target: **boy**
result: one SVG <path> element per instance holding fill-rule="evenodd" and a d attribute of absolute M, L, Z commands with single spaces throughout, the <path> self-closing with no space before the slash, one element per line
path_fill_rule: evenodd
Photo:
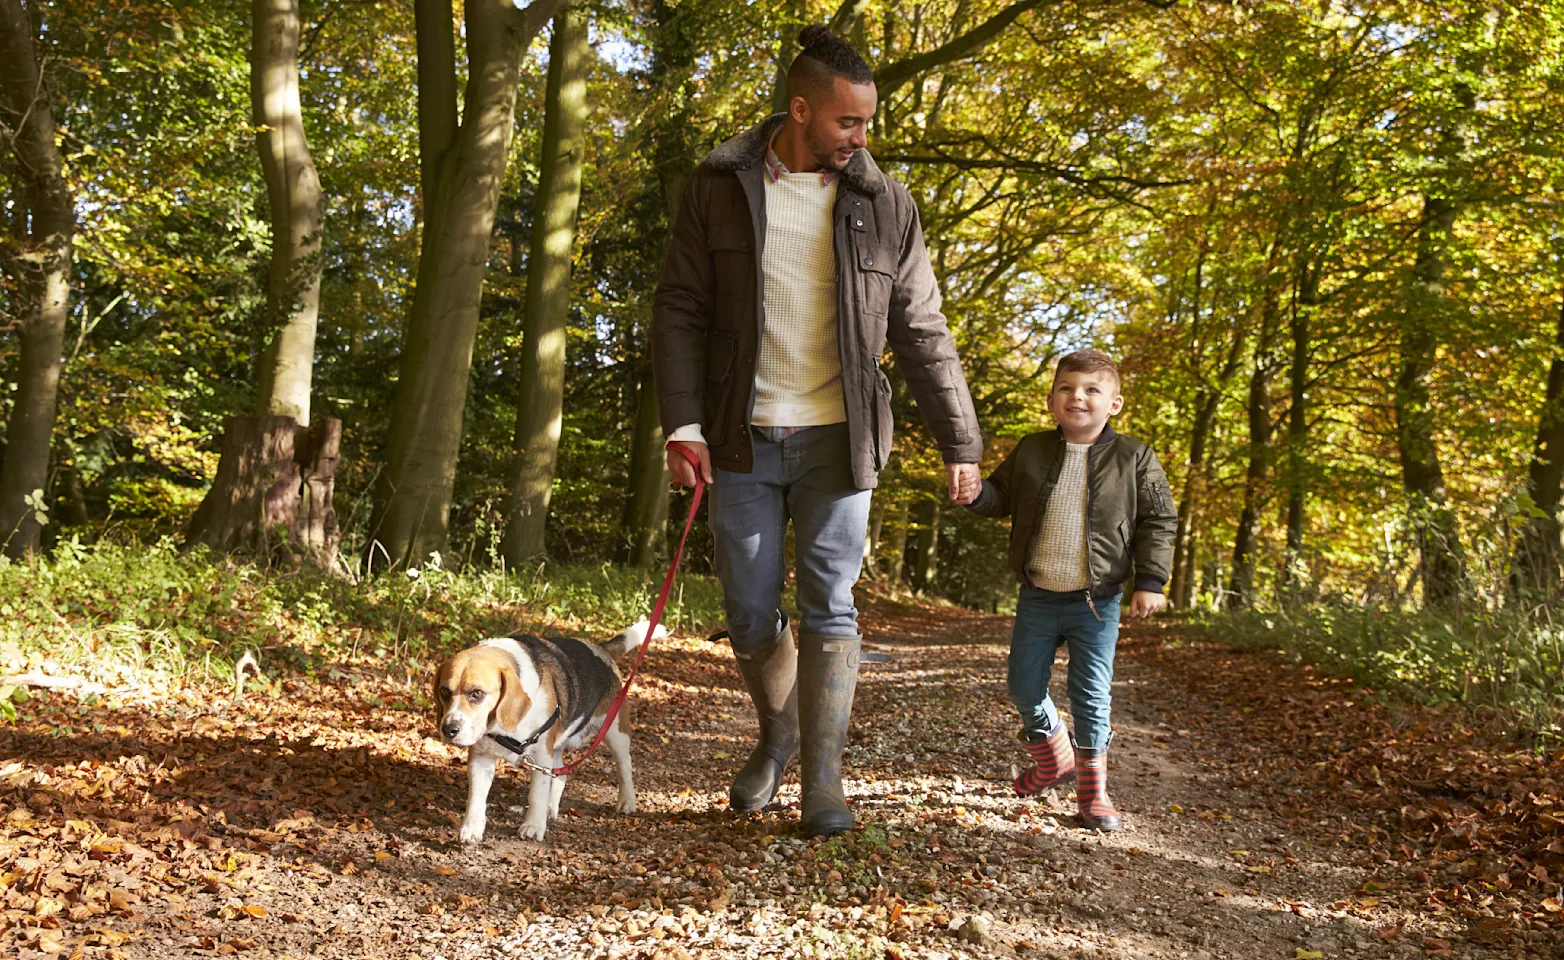
<path fill-rule="evenodd" d="M 1162 590 L 1170 571 L 1177 517 L 1166 475 L 1150 447 L 1113 431 L 1106 421 L 1123 407 L 1119 369 L 1112 359 L 1097 350 L 1080 350 L 1060 359 L 1047 403 L 1059 429 L 1027 435 L 985 482 L 970 509 L 988 517 L 1013 517 L 1008 559 L 1021 583 L 1008 663 L 1008 692 L 1023 721 L 1020 737 L 1035 765 L 1014 780 L 1017 793 L 1028 797 L 1075 778 L 1079 813 L 1087 828 L 1116 831 L 1123 824 L 1106 791 L 1106 756 L 1110 740 L 1110 690 L 1123 584 L 1133 575 L 1132 616 L 1146 616 L 1165 606 Z M 1074 750 L 1047 690 L 1053 661 L 1059 645 L 1069 644 L 1068 690 L 1075 726 Z"/>

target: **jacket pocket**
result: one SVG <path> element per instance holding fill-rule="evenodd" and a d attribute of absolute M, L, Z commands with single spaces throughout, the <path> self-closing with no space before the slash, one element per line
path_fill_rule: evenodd
<path fill-rule="evenodd" d="M 1177 511 L 1173 501 L 1170 484 L 1165 478 L 1148 477 L 1143 480 L 1139 494 L 1140 499 L 1150 508 L 1151 515 L 1164 517 L 1176 515 Z"/>
<path fill-rule="evenodd" d="M 711 258 L 715 283 L 716 321 L 718 326 L 725 329 L 737 329 L 746 311 L 753 315 L 754 267 L 753 243 L 749 224 L 732 220 L 713 223 L 707 232 L 707 250 Z"/>
<path fill-rule="evenodd" d="M 873 401 L 873 460 L 876 471 L 883 470 L 888 462 L 894 430 L 894 421 L 891 403 L 891 392 L 888 376 L 876 364 L 873 368 L 873 382 L 875 394 Z"/>
<path fill-rule="evenodd" d="M 895 247 L 860 243 L 854 246 L 856 263 L 855 270 L 858 280 L 859 309 L 866 315 L 884 317 L 888 312 L 892 291 L 896 277 L 898 255 Z"/>
<path fill-rule="evenodd" d="M 1096 559 L 1103 574 L 1099 582 L 1103 584 L 1121 584 L 1129 579 L 1133 568 L 1134 558 L 1131 540 L 1133 533 L 1133 521 L 1128 517 L 1124 517 L 1110 530 L 1105 530 L 1094 545 L 1098 553 Z"/>
<path fill-rule="evenodd" d="M 713 330 L 707 335 L 706 347 L 707 384 L 705 392 L 705 407 L 706 421 L 703 431 L 709 444 L 720 444 L 726 438 L 729 401 L 734 380 L 733 369 L 737 353 L 737 339 L 735 335 Z"/>

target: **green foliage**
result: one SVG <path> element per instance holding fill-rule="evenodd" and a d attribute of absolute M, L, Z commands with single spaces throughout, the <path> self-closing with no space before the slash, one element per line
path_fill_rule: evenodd
<path fill-rule="evenodd" d="M 1564 157 L 1564 11 L 1557 2 L 1250 3 L 1039 5 L 971 54 L 882 89 L 870 150 L 915 198 L 993 466 L 1018 436 L 1051 426 L 1044 407 L 1051 363 L 1062 351 L 1098 344 L 1124 361 L 1126 407 L 1116 426 L 1156 448 L 1190 517 L 1196 604 L 1226 605 L 1237 526 L 1246 501 L 1257 518 L 1255 603 L 1280 608 L 1322 659 L 1339 647 L 1387 679 L 1544 709 L 1551 626 L 1510 607 L 1508 567 L 1518 533 L 1541 512 L 1526 489 L 1564 294 L 1564 236 L 1556 226 Z M 647 360 L 650 310 L 668 232 L 669 195 L 711 147 L 769 113 L 777 68 L 801 23 L 829 18 L 835 2 L 753 8 L 704 0 L 595 6 L 593 104 L 567 352 L 565 411 L 543 573 L 496 572 L 517 394 L 516 360 L 538 160 L 542 37 L 526 67 L 484 291 L 445 564 L 359 586 L 298 574 L 269 582 L 239 566 L 89 541 L 153 542 L 180 529 L 212 478 L 222 418 L 250 407 L 270 237 L 249 105 L 249 6 L 235 1 L 51 0 L 33 5 L 47 23 L 48 70 L 80 219 L 52 482 L 34 508 L 48 515 L 55 560 L 4 570 L 4 583 L 59 599 L 64 622 L 136 671 L 156 660 L 180 676 L 218 670 L 240 646 L 262 646 L 306 670 L 340 644 L 407 657 L 538 604 L 540 616 L 631 615 L 651 586 L 599 564 L 620 557 L 635 383 Z M 421 241 L 414 26 L 410 5 L 323 0 L 306 6 L 300 95 L 328 206 L 314 410 L 345 421 L 336 499 L 349 557 L 365 542 Z M 914 565 L 904 506 L 941 500 L 934 594 L 1002 610 L 1015 591 L 1005 562 L 1007 525 L 974 518 L 944 500 L 944 464 L 890 355 L 896 451 L 877 491 L 877 571 Z M 1445 495 L 1470 581 L 1461 610 L 1420 615 L 1421 523 L 1400 464 L 1396 384 L 1413 327 L 1434 340 L 1427 387 Z M 875 0 L 844 32 L 881 69 L 937 48 L 1001 6 Z M 1414 285 L 1428 197 L 1457 205 L 1436 295 Z M 13 280 L 0 273 L 0 416 L 9 417 L 18 339 L 9 319 Z M 15 615 L 85 664 L 78 641 L 31 594 L 15 593 Z M 21 212 L 5 146 L 0 147 L 0 255 Z M 697 523 L 686 569 L 709 569 L 710 539 Z M 681 616 L 718 619 L 712 593 Z"/>
<path fill-rule="evenodd" d="M 876 867 L 895 858 L 884 829 L 871 824 L 852 835 L 838 835 L 825 840 L 813 851 L 815 861 L 822 869 L 839 871 L 842 883 L 851 886 L 874 887 L 880 882 Z"/>
<path fill-rule="evenodd" d="M 494 571 L 455 573 L 434 562 L 419 569 L 357 584 L 345 578 L 308 572 L 272 574 L 202 553 L 182 554 L 170 540 L 147 545 L 111 543 L 84 545 L 76 537 L 59 543 L 52 558 L 23 563 L 0 560 L 0 675 L 36 670 L 114 685 L 233 682 L 233 665 L 246 650 L 256 653 L 263 671 L 308 674 L 348 669 L 421 676 L 433 660 L 484 638 L 524 631 L 604 638 L 649 614 L 660 583 L 649 574 L 605 565 L 572 567 L 543 564 L 518 576 Z M 670 630 L 705 632 L 722 620 L 720 594 L 712 580 L 683 575 L 663 618 Z"/>
<path fill-rule="evenodd" d="M 1458 701 L 1500 708 L 1523 733 L 1552 741 L 1564 736 L 1564 630 L 1547 607 L 1518 611 L 1467 610 L 1457 617 L 1392 608 L 1325 603 L 1299 610 L 1213 616 L 1200 622 L 1201 628 L 1218 640 L 1243 648 L 1272 649 L 1359 679 L 1371 688 L 1424 701 Z"/>

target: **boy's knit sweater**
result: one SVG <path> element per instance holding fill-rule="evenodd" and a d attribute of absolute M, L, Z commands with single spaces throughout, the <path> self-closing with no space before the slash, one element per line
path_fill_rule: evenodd
<path fill-rule="evenodd" d="M 1031 543 L 1027 568 L 1028 578 L 1034 587 L 1051 591 L 1071 592 L 1085 589 L 1089 583 L 1086 547 L 1087 459 L 1091 444 L 1065 443 L 1066 449 L 1058 478 L 1049 498 L 1038 533 Z"/>

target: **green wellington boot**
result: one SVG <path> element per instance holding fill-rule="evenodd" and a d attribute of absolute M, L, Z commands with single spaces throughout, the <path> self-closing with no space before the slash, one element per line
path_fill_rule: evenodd
<path fill-rule="evenodd" d="M 825 636 L 800 632 L 798 639 L 798 697 L 801 762 L 801 831 L 807 836 L 823 836 L 849 831 L 855 827 L 854 817 L 847 805 L 842 784 L 841 769 L 859 667 L 861 636 Z"/>
<path fill-rule="evenodd" d="M 790 624 L 785 622 L 776 637 L 757 648 L 746 651 L 734 650 L 735 658 L 755 708 L 759 724 L 759 741 L 745 764 L 736 776 L 730 789 L 730 808 L 737 812 L 760 811 L 773 800 L 779 788 L 786 766 L 797 756 L 799 739 L 796 677 L 798 657 Z"/>

